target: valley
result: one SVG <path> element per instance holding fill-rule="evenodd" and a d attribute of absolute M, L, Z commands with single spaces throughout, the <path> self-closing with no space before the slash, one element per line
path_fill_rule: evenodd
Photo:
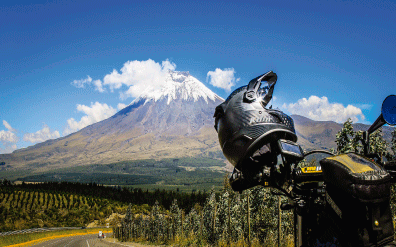
<path fill-rule="evenodd" d="M 213 186 L 218 189 L 222 186 L 224 176 L 228 174 L 223 160 L 217 160 L 206 158 L 179 158 L 181 159 L 144 160 L 128 161 L 103 165 L 99 164 L 51 170 L 46 172 L 39 172 L 24 176 L 17 175 L 13 176 L 14 180 L 24 182 L 68 182 L 89 183 L 93 182 L 109 186 L 123 186 L 131 188 L 139 188 L 152 190 L 161 189 L 184 191 L 188 192 L 195 191 L 209 191 Z"/>

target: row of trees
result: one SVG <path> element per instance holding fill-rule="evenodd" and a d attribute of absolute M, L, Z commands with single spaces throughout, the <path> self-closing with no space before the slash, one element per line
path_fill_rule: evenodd
<path fill-rule="evenodd" d="M 115 236 L 122 241 L 139 241 L 144 240 L 161 244 L 199 245 L 203 244 L 218 245 L 243 245 L 249 243 L 266 244 L 266 246 L 276 245 L 278 238 L 278 214 L 279 210 L 277 197 L 272 195 L 269 189 L 265 189 L 258 187 L 246 191 L 241 194 L 233 192 L 228 183 L 228 179 L 225 179 L 224 188 L 217 196 L 214 190 L 209 194 L 203 207 L 198 204 L 190 210 L 188 214 L 178 206 L 176 199 L 169 210 L 165 210 L 157 204 L 154 206 L 149 214 L 134 214 L 129 209 L 122 223 L 121 227 L 114 228 Z M 293 241 L 293 216 L 291 211 L 280 211 L 281 219 L 281 234 L 282 242 L 292 245 Z"/>
<path fill-rule="evenodd" d="M 363 155 L 363 146 L 361 142 L 363 139 L 363 131 L 354 131 L 351 118 L 349 119 L 343 124 L 343 128 L 336 134 L 336 149 L 333 149 L 333 152 L 338 154 L 350 152 L 355 152 Z M 370 152 L 378 154 L 381 158 L 385 158 L 389 161 L 396 159 L 396 127 L 392 132 L 391 143 L 387 143 L 383 136 L 383 132 L 382 128 L 380 128 L 370 135 Z"/>
<path fill-rule="evenodd" d="M 37 209 L 49 209 L 53 208 L 64 209 L 80 208 L 86 206 L 90 208 L 101 207 L 109 202 L 108 200 L 78 195 L 58 193 L 39 192 L 25 191 L 21 190 L 19 191 L 14 191 L 10 193 L 4 192 L 0 192 L 0 204 L 6 209 L 21 209 L 27 211 Z"/>

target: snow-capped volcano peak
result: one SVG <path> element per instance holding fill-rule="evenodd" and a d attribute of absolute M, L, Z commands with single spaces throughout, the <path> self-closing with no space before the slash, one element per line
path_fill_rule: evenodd
<path fill-rule="evenodd" d="M 189 74 L 189 72 L 169 71 L 165 78 L 163 82 L 158 88 L 148 87 L 142 92 L 140 96 L 133 100 L 131 104 L 144 100 L 146 103 L 153 100 L 156 101 L 161 100 L 167 98 L 167 105 L 173 100 L 179 99 L 191 101 L 198 101 L 201 97 L 207 104 L 209 100 L 214 101 L 218 100 L 225 101 L 222 98 L 213 92 L 197 79 Z"/>

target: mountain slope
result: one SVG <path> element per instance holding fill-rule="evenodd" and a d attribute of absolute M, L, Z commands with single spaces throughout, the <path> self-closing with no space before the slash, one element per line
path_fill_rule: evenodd
<path fill-rule="evenodd" d="M 310 149 L 310 150 L 317 149 L 329 149 L 336 146 L 335 139 L 336 133 L 342 129 L 342 125 L 332 121 L 315 121 L 305 117 L 297 115 L 291 115 L 294 121 L 297 134 L 299 144 L 303 146 L 305 150 Z"/>
<path fill-rule="evenodd" d="M 187 72 L 170 72 L 164 80 L 162 87 L 154 89 L 150 88 L 144 92 L 129 105 L 108 119 L 91 125 L 73 134 L 54 140 L 49 140 L 24 149 L 18 150 L 8 155 L 1 155 L 0 159 L 12 164 L 13 167 L 40 167 L 44 169 L 97 163 L 102 164 L 127 160 L 195 156 L 208 156 L 219 155 L 220 151 L 217 141 L 217 135 L 213 127 L 213 113 L 216 106 L 224 100 L 215 94 Z"/>

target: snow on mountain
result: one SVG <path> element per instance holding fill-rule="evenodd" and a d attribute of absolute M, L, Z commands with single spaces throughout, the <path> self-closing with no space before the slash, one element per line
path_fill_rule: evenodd
<path fill-rule="evenodd" d="M 140 102 L 144 100 L 144 104 L 150 101 L 155 101 L 161 100 L 167 98 L 167 104 L 169 105 L 172 100 L 180 99 L 185 100 L 197 102 L 200 97 L 208 104 L 208 100 L 214 101 L 219 100 L 223 101 L 225 100 L 213 92 L 197 79 L 189 74 L 189 72 L 169 71 L 161 87 L 157 88 L 147 87 L 145 91 L 143 91 L 141 95 L 132 101 L 130 105 Z"/>

